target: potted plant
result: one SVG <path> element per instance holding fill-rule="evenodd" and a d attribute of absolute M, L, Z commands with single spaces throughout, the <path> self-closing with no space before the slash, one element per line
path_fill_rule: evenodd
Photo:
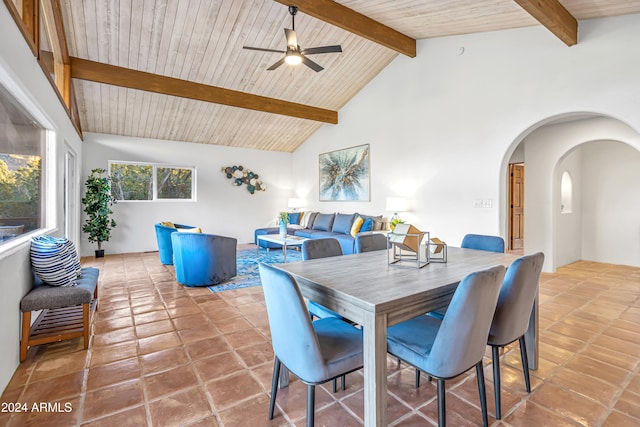
<path fill-rule="evenodd" d="M 108 241 L 110 237 L 111 229 L 115 227 L 117 223 L 109 217 L 113 212 L 110 207 L 114 202 L 111 192 L 111 181 L 109 177 L 105 176 L 106 170 L 98 168 L 92 170 L 85 183 L 86 193 L 82 201 L 87 218 L 82 228 L 83 232 L 87 233 L 89 242 L 97 243 L 98 248 L 95 252 L 96 258 L 104 256 L 104 251 L 101 246 L 102 242 Z"/>
<path fill-rule="evenodd" d="M 279 221 L 279 233 L 281 238 L 285 238 L 287 234 L 287 225 L 289 222 L 289 217 L 287 212 L 283 211 L 279 213 L 278 223 Z"/>

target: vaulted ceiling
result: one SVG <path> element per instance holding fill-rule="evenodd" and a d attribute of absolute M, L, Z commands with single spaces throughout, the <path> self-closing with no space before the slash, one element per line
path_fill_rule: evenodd
<path fill-rule="evenodd" d="M 287 48 L 283 28 L 292 28 L 286 0 L 121 0 L 117 2 L 90 0 L 61 0 L 67 42 L 71 59 L 71 69 L 83 131 L 288 152 L 292 152 L 324 124 L 339 121 L 339 110 L 399 54 L 415 55 L 415 40 L 443 36 L 540 25 L 545 25 L 558 43 L 575 44 L 575 21 L 640 12 L 640 1 L 618 0 L 359 0 L 300 0 L 294 25 L 301 48 L 341 44 L 343 52 L 308 56 L 324 68 L 320 73 L 302 65 L 283 65 L 272 71 L 266 69 L 281 58 L 282 54 L 242 49 L 249 46 L 280 50 Z M 405 50 L 413 42 L 413 52 Z"/>

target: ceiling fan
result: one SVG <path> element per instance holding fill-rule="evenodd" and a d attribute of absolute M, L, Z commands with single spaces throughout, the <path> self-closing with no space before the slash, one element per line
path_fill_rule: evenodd
<path fill-rule="evenodd" d="M 317 72 L 323 70 L 323 67 L 306 57 L 305 55 L 328 53 L 338 53 L 343 51 L 340 45 L 317 47 L 302 49 L 298 44 L 295 29 L 295 16 L 298 10 L 297 6 L 289 6 L 288 10 L 292 17 L 292 29 L 284 29 L 287 42 L 287 46 L 286 51 L 246 46 L 242 46 L 245 49 L 267 52 L 272 52 L 285 54 L 286 55 L 266 70 L 274 70 L 284 63 L 291 65 L 296 65 L 302 63 Z"/>

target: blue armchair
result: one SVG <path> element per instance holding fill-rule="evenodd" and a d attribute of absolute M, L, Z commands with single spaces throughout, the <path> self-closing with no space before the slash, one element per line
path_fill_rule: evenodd
<path fill-rule="evenodd" d="M 204 286 L 215 285 L 230 279 L 237 275 L 236 259 L 237 239 L 223 236 L 200 233 L 184 233 L 180 232 L 171 234 L 173 249 L 176 276 L 176 280 L 180 283 L 187 286 Z"/>
<path fill-rule="evenodd" d="M 173 252 L 171 238 L 171 234 L 177 232 L 178 228 L 187 229 L 196 228 L 192 226 L 174 223 L 175 227 L 166 226 L 161 223 L 156 223 L 155 228 L 157 240 L 160 259 L 161 263 L 167 265 L 173 265 Z"/>

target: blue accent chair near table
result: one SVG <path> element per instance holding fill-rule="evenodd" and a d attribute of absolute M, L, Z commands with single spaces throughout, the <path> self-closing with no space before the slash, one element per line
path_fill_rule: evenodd
<path fill-rule="evenodd" d="M 496 411 L 496 418 L 501 420 L 500 372 L 499 349 L 508 345 L 515 341 L 519 341 L 526 391 L 531 391 L 526 348 L 524 336 L 528 328 L 533 305 L 537 294 L 539 279 L 544 260 L 544 254 L 539 252 L 535 254 L 518 258 L 508 268 L 500 293 L 489 335 L 487 344 L 492 347 L 492 354 Z"/>
<path fill-rule="evenodd" d="M 268 316 L 275 359 L 274 364 L 269 412 L 269 420 L 273 419 L 281 364 L 287 368 L 307 386 L 307 426 L 314 426 L 315 398 L 315 385 L 319 385 L 359 369 L 363 367 L 363 354 L 362 331 L 333 316 L 311 322 L 301 291 L 294 278 L 286 272 L 262 263 L 259 267 Z"/>
<path fill-rule="evenodd" d="M 461 244 L 461 247 L 464 248 L 482 250 L 494 252 L 505 253 L 505 244 L 503 239 L 499 236 L 482 235 L 474 234 L 465 235 Z"/>
<path fill-rule="evenodd" d="M 204 286 L 215 285 L 230 279 L 237 275 L 236 255 L 237 239 L 229 237 L 202 233 L 177 232 L 171 234 L 175 264 L 176 281 L 187 286 Z"/>
<path fill-rule="evenodd" d="M 445 380 L 456 377 L 475 366 L 484 426 L 488 426 L 486 394 L 482 361 L 485 353 L 486 341 L 492 321 L 505 271 L 504 266 L 497 266 L 489 269 L 469 274 L 458 285 L 443 320 L 425 314 L 388 328 L 387 337 L 388 352 L 433 377 L 437 379 L 438 421 L 440 427 L 446 426 Z"/>

